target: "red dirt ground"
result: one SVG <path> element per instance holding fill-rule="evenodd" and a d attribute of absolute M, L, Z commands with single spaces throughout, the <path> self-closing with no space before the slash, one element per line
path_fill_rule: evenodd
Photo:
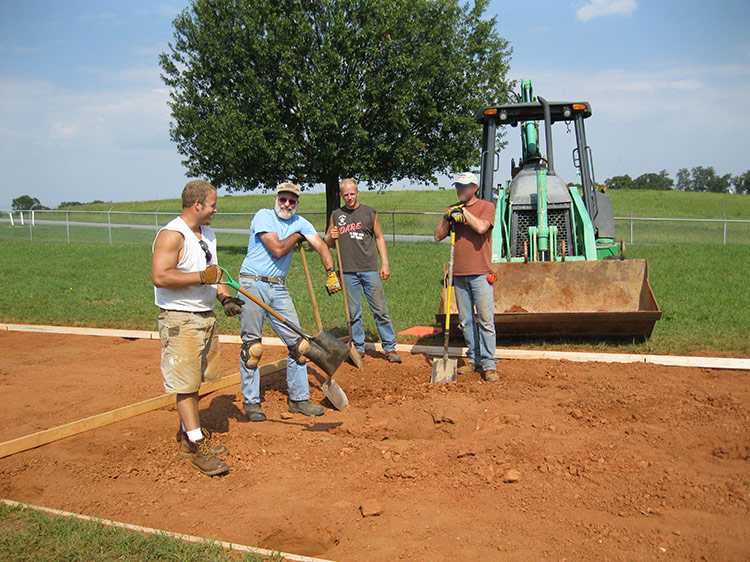
<path fill-rule="evenodd" d="M 266 423 L 245 422 L 239 384 L 201 399 L 201 418 L 231 450 L 229 475 L 209 479 L 179 456 L 174 438 L 178 423 L 175 408 L 167 408 L 0 459 L 0 497 L 113 520 L 335 560 L 640 559 L 749 559 L 750 545 L 745 534 L 750 527 L 750 373 L 652 366 L 520 360 L 499 362 L 500 383 L 486 384 L 476 375 L 460 376 L 458 384 L 430 385 L 431 363 L 425 356 L 404 354 L 404 365 L 390 366 L 379 353 L 370 353 L 363 371 L 345 364 L 336 375 L 352 404 L 342 412 L 328 409 L 321 419 L 287 414 L 284 373 L 266 376 L 262 382 Z M 0 442 L 162 394 L 158 341 L 114 338 L 4 332 L 0 334 Z M 237 372 L 237 345 L 222 345 L 225 375 Z M 321 376 L 311 369 L 312 400 L 322 402 Z M 280 359 L 283 350 L 271 349 L 263 359 Z M 371 509 L 381 514 L 364 516 Z"/>

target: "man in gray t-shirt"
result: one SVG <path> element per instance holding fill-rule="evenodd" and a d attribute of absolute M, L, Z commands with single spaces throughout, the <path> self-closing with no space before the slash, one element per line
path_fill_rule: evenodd
<path fill-rule="evenodd" d="M 332 247 L 338 238 L 341 254 L 343 280 L 346 284 L 348 306 L 351 319 L 352 338 L 355 348 L 363 355 L 365 347 L 365 334 L 362 319 L 362 295 L 363 291 L 371 309 L 387 358 L 390 362 L 401 363 L 401 359 L 396 350 L 396 334 L 389 316 L 381 280 L 389 279 L 390 273 L 386 245 L 381 226 L 375 209 L 358 203 L 358 190 L 356 181 L 348 177 L 340 183 L 340 194 L 346 204 L 333 212 L 325 238 L 327 244 Z M 378 253 L 380 257 L 381 265 L 378 272 Z"/>

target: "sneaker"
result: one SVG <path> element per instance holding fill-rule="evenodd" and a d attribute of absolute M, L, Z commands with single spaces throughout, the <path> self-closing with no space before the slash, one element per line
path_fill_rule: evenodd
<path fill-rule="evenodd" d="M 388 361 L 392 363 L 402 363 L 402 359 L 396 351 L 391 351 L 386 354 L 386 356 Z"/>
<path fill-rule="evenodd" d="M 213 456 L 223 456 L 228 454 L 229 452 L 228 448 L 214 440 L 212 432 L 202 427 L 201 429 L 204 439 L 206 439 L 209 444 L 210 451 Z M 191 454 L 189 440 L 186 432 L 180 428 L 177 433 L 176 439 L 179 444 L 179 455 L 185 458 L 190 458 Z"/>
<path fill-rule="evenodd" d="M 245 403 L 244 408 L 245 414 L 248 420 L 252 422 L 257 422 L 264 421 L 267 419 L 259 403 Z"/>
<path fill-rule="evenodd" d="M 498 382 L 500 379 L 495 369 L 492 369 L 484 371 L 484 380 L 488 382 Z"/>
<path fill-rule="evenodd" d="M 288 400 L 288 410 L 292 413 L 300 413 L 307 416 L 323 416 L 324 410 L 321 406 L 315 405 L 308 400 L 298 401 Z"/>
<path fill-rule="evenodd" d="M 205 437 L 195 442 L 189 442 L 191 460 L 194 466 L 204 474 L 209 476 L 213 476 L 225 473 L 229 471 L 229 466 L 215 456 L 211 454 L 209 441 Z"/>
<path fill-rule="evenodd" d="M 457 374 L 463 375 L 477 373 L 481 373 L 481 367 L 477 367 L 474 363 L 469 363 L 457 369 Z"/>

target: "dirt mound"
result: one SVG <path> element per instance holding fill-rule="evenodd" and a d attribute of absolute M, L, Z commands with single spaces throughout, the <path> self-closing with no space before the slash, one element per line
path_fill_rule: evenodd
<path fill-rule="evenodd" d="M 403 354 L 404 365 L 391 365 L 379 354 L 371 353 L 362 371 L 346 365 L 336 374 L 352 405 L 342 412 L 328 409 L 323 417 L 313 419 L 287 413 L 284 372 L 262 379 L 263 408 L 269 419 L 262 423 L 245 422 L 239 384 L 201 399 L 201 418 L 230 449 L 230 473 L 224 477 L 206 478 L 177 455 L 175 409 L 162 409 L 0 460 L 0 497 L 116 520 L 335 560 L 561 559 L 649 559 L 665 555 L 674 559 L 748 559 L 750 550 L 744 534 L 750 525 L 750 375 L 746 372 L 693 369 L 636 364 L 586 364 L 557 361 L 500 361 L 500 383 L 486 384 L 476 375 L 459 376 L 457 384 L 430 385 L 431 363 L 425 356 Z M 158 341 L 3 332 L 0 336 L 3 360 L 0 369 L 0 440 L 7 440 L 161 394 Z M 225 375 L 237 372 L 238 345 L 222 345 Z M 319 387 L 324 375 L 311 368 L 312 401 L 326 403 Z M 283 350 L 272 349 L 263 361 L 283 357 Z"/>

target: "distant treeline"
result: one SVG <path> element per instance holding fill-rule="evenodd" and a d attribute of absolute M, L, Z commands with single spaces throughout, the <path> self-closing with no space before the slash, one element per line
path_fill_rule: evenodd
<path fill-rule="evenodd" d="M 607 189 L 639 189 L 688 191 L 722 193 L 729 193 L 750 194 L 750 170 L 736 177 L 730 174 L 718 175 L 713 167 L 706 167 L 698 166 L 691 169 L 681 168 L 676 175 L 676 180 L 672 179 L 666 170 L 656 173 L 649 173 L 643 174 L 634 179 L 628 174 L 608 178 L 603 182 Z"/>

